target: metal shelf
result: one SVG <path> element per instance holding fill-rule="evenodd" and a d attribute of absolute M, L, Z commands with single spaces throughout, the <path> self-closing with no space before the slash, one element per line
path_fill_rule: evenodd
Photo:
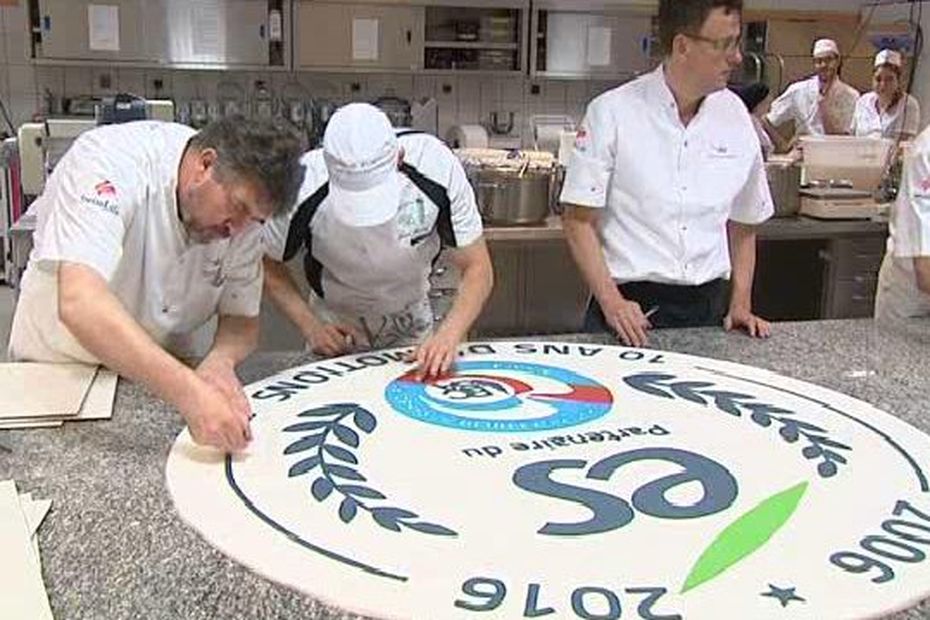
<path fill-rule="evenodd" d="M 427 41 L 423 44 L 427 48 L 458 49 L 497 50 L 518 50 L 520 46 L 516 43 L 506 43 L 484 42 L 477 41 L 473 42 L 469 41 Z"/>

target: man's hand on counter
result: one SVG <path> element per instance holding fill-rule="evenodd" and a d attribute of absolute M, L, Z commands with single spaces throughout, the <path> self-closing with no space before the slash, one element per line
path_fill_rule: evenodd
<path fill-rule="evenodd" d="M 639 347 L 647 346 L 648 340 L 646 332 L 652 327 L 648 319 L 644 313 L 639 303 L 618 297 L 614 302 L 602 307 L 606 322 L 615 332 L 620 341 L 626 346 Z"/>
<path fill-rule="evenodd" d="M 731 307 L 724 319 L 723 326 L 726 331 L 741 329 L 746 332 L 749 336 L 757 338 L 768 338 L 771 334 L 771 324 L 767 321 L 755 315 L 748 309 Z"/>

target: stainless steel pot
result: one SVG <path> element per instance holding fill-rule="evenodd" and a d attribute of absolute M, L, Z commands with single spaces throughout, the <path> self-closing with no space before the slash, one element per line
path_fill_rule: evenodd
<path fill-rule="evenodd" d="M 506 226 L 540 224 L 550 215 L 550 203 L 553 187 L 553 176 L 549 170 L 525 170 L 521 176 L 519 170 L 490 168 L 476 168 L 471 173 L 472 181 L 476 194 L 479 210 L 486 223 Z"/>

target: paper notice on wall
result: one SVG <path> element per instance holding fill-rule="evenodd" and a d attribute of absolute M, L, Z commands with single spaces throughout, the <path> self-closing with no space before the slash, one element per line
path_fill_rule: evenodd
<path fill-rule="evenodd" d="M 611 29 L 606 27 L 596 26 L 589 26 L 588 31 L 587 62 L 588 66 L 609 66 L 611 58 Z"/>
<path fill-rule="evenodd" d="M 112 5 L 89 4 L 87 8 L 88 12 L 88 36 L 90 49 L 100 51 L 120 51 L 119 24 L 119 7 Z"/>
<path fill-rule="evenodd" d="M 224 51 L 225 45 L 224 26 L 219 6 L 215 3 L 201 2 L 192 5 L 193 41 L 193 54 L 199 57 L 204 56 L 212 58 L 220 56 Z"/>
<path fill-rule="evenodd" d="M 352 60 L 377 61 L 379 57 L 379 21 L 376 19 L 365 18 L 363 19 L 353 19 L 352 32 Z"/>

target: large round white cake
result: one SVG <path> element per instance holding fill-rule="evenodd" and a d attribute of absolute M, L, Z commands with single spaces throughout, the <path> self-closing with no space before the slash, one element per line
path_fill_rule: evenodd
<path fill-rule="evenodd" d="M 167 483 L 181 517 L 226 554 L 273 580 L 350 611 L 391 618 L 752 618 L 862 618 L 899 610 L 930 594 L 930 438 L 902 421 L 848 396 L 752 367 L 679 354 L 596 345 L 531 342 L 468 344 L 454 375 L 427 384 L 414 381 L 399 349 L 317 362 L 285 371 L 246 388 L 254 408 L 253 441 L 245 453 L 228 459 L 197 445 L 182 431 L 167 461 Z"/>

